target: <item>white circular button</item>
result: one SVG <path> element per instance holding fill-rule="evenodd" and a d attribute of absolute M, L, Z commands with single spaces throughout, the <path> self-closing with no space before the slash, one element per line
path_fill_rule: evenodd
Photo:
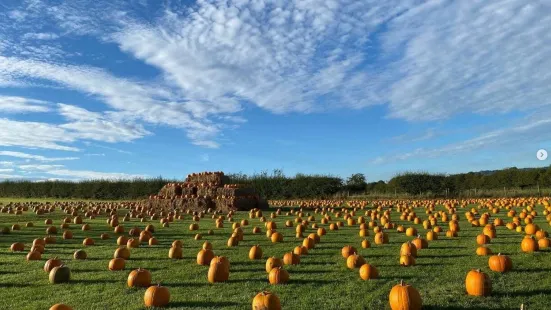
<path fill-rule="evenodd" d="M 548 155 L 547 151 L 543 149 L 539 149 L 541 150 L 538 150 L 536 155 L 538 160 L 543 161 L 547 159 Z"/>

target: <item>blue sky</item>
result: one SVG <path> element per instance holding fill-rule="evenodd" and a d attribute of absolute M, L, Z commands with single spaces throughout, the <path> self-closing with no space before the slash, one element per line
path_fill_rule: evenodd
<path fill-rule="evenodd" d="M 148 0 L 114 1 L 75 1 L 11 0 L 0 2 L 0 179 L 68 179 L 154 177 L 181 178 L 195 171 L 257 172 L 282 168 L 286 174 L 305 173 L 331 174 L 344 177 L 357 172 L 365 173 L 369 181 L 386 180 L 402 170 L 453 173 L 502 168 L 549 166 L 549 161 L 536 160 L 537 149 L 551 149 L 551 6 L 544 1 L 446 1 L 394 0 L 383 1 L 315 0 L 158 1 Z"/>

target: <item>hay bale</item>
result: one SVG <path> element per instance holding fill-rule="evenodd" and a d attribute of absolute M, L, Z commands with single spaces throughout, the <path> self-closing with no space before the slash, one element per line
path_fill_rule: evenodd
<path fill-rule="evenodd" d="M 190 196 L 193 195 L 197 195 L 198 188 L 196 187 L 185 187 L 183 188 L 182 189 L 182 195 L 186 195 Z"/>
<path fill-rule="evenodd" d="M 182 188 L 179 184 L 175 184 L 171 183 L 173 184 L 168 184 L 163 187 L 159 192 L 158 194 L 159 196 L 170 197 L 178 196 L 182 194 Z"/>
<path fill-rule="evenodd" d="M 217 187 L 201 187 L 197 188 L 197 194 L 198 196 L 202 196 L 215 197 L 217 194 Z"/>
<path fill-rule="evenodd" d="M 252 188 L 222 188 L 222 187 L 217 189 L 216 195 L 219 196 L 231 197 L 232 196 L 251 196 L 255 195 L 255 190 Z"/>
<path fill-rule="evenodd" d="M 190 175 L 186 178 L 186 182 L 191 183 L 196 185 L 201 184 L 209 185 L 219 187 L 217 186 L 222 186 L 226 183 L 229 182 L 229 177 L 226 176 L 222 173 L 208 173 L 206 174 L 200 174 Z"/>

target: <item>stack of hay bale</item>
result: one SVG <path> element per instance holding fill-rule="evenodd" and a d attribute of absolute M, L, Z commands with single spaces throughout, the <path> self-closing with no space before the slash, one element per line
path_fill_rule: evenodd
<path fill-rule="evenodd" d="M 228 184 L 230 179 L 221 172 L 204 172 L 189 174 L 184 183 L 170 183 L 166 185 L 159 191 L 158 195 L 152 195 L 148 201 L 148 206 L 156 206 L 183 209 L 195 211 L 204 211 L 210 208 L 224 212 L 232 210 L 250 210 L 254 208 L 264 209 L 268 207 L 267 202 L 259 197 L 254 190 L 243 185 L 235 184 Z"/>

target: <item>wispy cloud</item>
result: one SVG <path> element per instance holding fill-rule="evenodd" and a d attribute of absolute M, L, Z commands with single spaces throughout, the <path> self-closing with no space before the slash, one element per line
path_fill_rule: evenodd
<path fill-rule="evenodd" d="M 63 165 L 43 165 L 32 164 L 28 165 L 21 165 L 17 167 L 24 172 L 37 174 L 54 176 L 58 179 L 86 180 L 89 179 L 123 179 L 146 178 L 148 175 L 138 174 L 117 173 L 111 172 L 102 172 L 86 170 L 72 170 L 67 168 Z M 49 178 L 48 176 L 43 178 Z"/>
<path fill-rule="evenodd" d="M 48 112 L 50 109 L 47 102 L 45 101 L 15 96 L 4 96 L 0 95 L 0 113 L 19 113 L 42 112 Z"/>
<path fill-rule="evenodd" d="M 455 143 L 449 144 L 439 148 L 428 149 L 426 148 L 418 148 L 412 151 L 398 154 L 399 155 L 381 156 L 376 158 L 371 161 L 372 164 L 383 164 L 406 160 L 413 158 L 430 158 L 439 157 L 445 155 L 458 155 L 465 152 L 474 151 L 485 149 L 496 149 L 503 146 L 513 146 L 517 147 L 528 141 L 535 143 L 551 140 L 551 133 L 549 129 L 551 126 L 551 118 L 544 117 L 539 119 L 526 118 L 523 123 L 512 127 L 491 131 L 470 139 Z M 535 155 L 536 149 L 533 150 Z"/>
<path fill-rule="evenodd" d="M 25 2 L 15 9 L 0 13 L 0 51 L 10 50 L 0 55 L 0 85 L 30 86 L 34 83 L 47 83 L 84 93 L 104 103 L 96 113 L 60 106 L 62 115 L 69 121 L 61 125 L 0 119 L 0 145 L 75 150 L 73 143 L 83 140 L 126 142 L 150 135 L 149 125 L 174 127 L 185 130 L 192 144 L 213 148 L 220 146 L 220 132 L 246 121 L 243 115 L 247 103 L 274 113 L 307 113 L 329 111 L 336 108 L 357 109 L 379 104 L 387 104 L 390 117 L 413 122 L 440 120 L 463 114 L 488 114 L 549 109 L 551 76 L 551 7 L 540 1 L 510 0 L 482 1 L 426 1 L 404 0 L 374 1 L 286 1 L 233 1 L 217 0 L 201 1 L 185 6 L 171 1 L 156 10 L 148 7 L 146 19 L 135 1 L 92 1 L 80 0 L 51 5 L 42 1 Z M 33 39 L 87 35 L 97 37 L 99 44 L 117 44 L 122 52 L 159 70 L 160 78 L 142 79 L 118 76 L 104 69 L 87 65 L 77 65 L 64 54 L 63 46 L 29 42 L 18 50 L 12 50 L 19 45 L 11 33 Z M 436 133 L 428 132 L 419 141 L 430 139 Z M 55 29 L 50 37 L 43 29 Z M 550 124 L 542 123 L 542 127 L 551 129 Z"/>
<path fill-rule="evenodd" d="M 437 136 L 437 132 L 435 128 L 430 128 L 419 134 L 416 134 L 408 133 L 396 136 L 390 138 L 391 141 L 396 142 L 417 142 L 429 140 Z"/>
<path fill-rule="evenodd" d="M 135 124 L 128 120 L 119 118 L 116 114 L 112 114 L 108 112 L 98 113 L 89 111 L 79 107 L 65 104 L 57 104 L 57 108 L 55 111 L 68 121 L 60 124 L 19 121 L 4 118 L 0 120 L 0 126 L 3 130 L 0 131 L 0 146 L 13 146 L 71 151 L 79 151 L 79 148 L 71 145 L 79 141 L 100 141 L 110 143 L 125 142 L 129 142 L 151 134 L 139 124 Z M 19 107 L 19 111 L 25 109 L 29 110 L 29 106 L 24 105 Z M 15 105 L 10 106 L 15 110 Z"/>
<path fill-rule="evenodd" d="M 132 155 L 133 153 L 129 151 L 123 150 L 121 149 L 108 146 L 97 144 L 89 142 L 85 142 L 86 145 L 99 148 L 105 149 L 117 152 L 123 154 Z"/>
<path fill-rule="evenodd" d="M 77 160 L 80 158 L 76 157 L 64 157 L 54 158 L 37 155 L 29 154 L 20 152 L 8 151 L 0 151 L 0 156 L 13 157 L 18 158 L 35 160 L 44 162 L 65 161 L 73 160 Z"/>
<path fill-rule="evenodd" d="M 207 162 L 211 159 L 210 158 L 209 154 L 202 154 L 200 158 L 202 162 Z"/>
<path fill-rule="evenodd" d="M 0 174 L 0 179 L 20 179 L 24 178 L 24 176 L 16 175 L 4 174 Z"/>
<path fill-rule="evenodd" d="M 54 33 L 27 33 L 23 35 L 23 38 L 29 40 L 53 40 L 59 38 L 59 35 Z"/>

